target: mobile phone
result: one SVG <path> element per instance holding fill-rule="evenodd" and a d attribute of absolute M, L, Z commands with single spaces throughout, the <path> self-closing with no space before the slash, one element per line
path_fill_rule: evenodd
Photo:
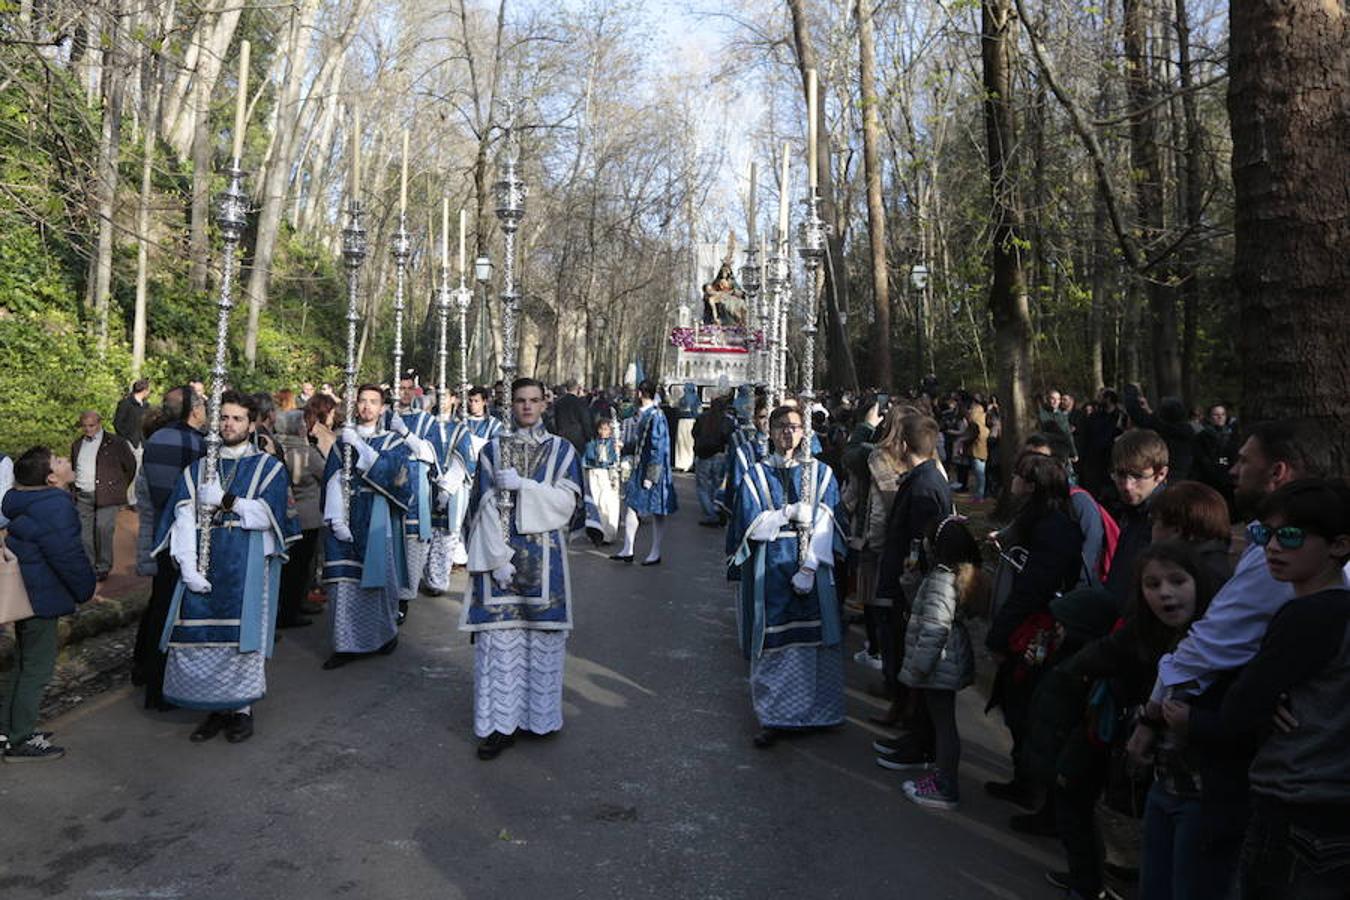
<path fill-rule="evenodd" d="M 879 393 L 876 400 L 878 412 L 882 413 L 886 412 L 890 404 L 890 395 L 886 393 Z"/>

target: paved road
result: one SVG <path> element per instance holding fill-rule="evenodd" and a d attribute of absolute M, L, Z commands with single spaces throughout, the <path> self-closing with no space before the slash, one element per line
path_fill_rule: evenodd
<path fill-rule="evenodd" d="M 574 555 L 578 626 L 569 644 L 564 731 L 553 739 L 520 743 L 491 764 L 475 760 L 471 730 L 471 648 L 455 627 L 459 603 L 444 597 L 417 600 L 397 654 L 327 673 L 318 668 L 327 651 L 324 627 L 287 632 L 270 667 L 271 694 L 256 707 L 257 735 L 244 745 L 188 743 L 196 713 L 149 714 L 126 689 L 103 695 L 51 724 L 69 755 L 57 763 L 0 768 L 0 898 L 499 898 L 529 896 L 605 898 L 1050 897 L 1040 872 L 1055 861 L 1052 842 L 1027 843 L 1004 829 L 1008 809 L 982 796 L 980 781 L 1005 774 L 1004 743 L 971 690 L 964 694 L 964 805 L 958 813 L 932 814 L 904 801 L 894 774 L 873 766 L 866 715 L 878 706 L 864 691 L 864 674 L 851 664 L 850 722 L 841 729 L 755 750 L 744 662 L 737 651 L 728 590 L 718 572 L 721 533 L 696 527 L 692 477 L 678 480 L 684 510 L 668 530 L 667 563 L 659 568 L 624 567 L 591 550 Z"/>

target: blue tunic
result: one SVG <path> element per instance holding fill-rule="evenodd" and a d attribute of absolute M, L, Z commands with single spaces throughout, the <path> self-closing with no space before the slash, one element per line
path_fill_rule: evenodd
<path fill-rule="evenodd" d="M 571 590 L 566 548 L 570 523 L 558 529 L 536 534 L 521 534 L 518 529 L 518 516 L 511 516 L 507 541 L 513 553 L 514 576 L 506 589 L 499 588 L 489 572 L 474 573 L 462 613 L 460 629 L 472 632 L 508 629 L 570 630 L 572 626 L 570 595 Z M 574 491 L 578 507 L 585 503 L 586 495 L 581 468 L 574 448 L 568 441 L 544 431 L 541 425 L 536 445 L 529 451 L 531 466 L 519 458 L 512 460 L 521 478 Z M 480 452 L 469 512 L 475 516 L 485 493 L 494 489 L 503 440 L 512 440 L 511 436 L 497 437 Z"/>
<path fill-rule="evenodd" d="M 745 476 L 751 468 L 769 455 L 769 437 L 750 426 L 741 428 L 732 434 L 729 450 L 726 482 L 718 502 L 730 518 L 736 508 L 738 490 Z M 729 561 L 733 557 L 740 541 L 730 520 L 726 534 L 725 550 Z M 739 581 L 739 566 L 728 562 L 727 573 L 729 581 Z"/>
<path fill-rule="evenodd" d="M 236 460 L 222 458 L 217 465 L 222 488 L 239 498 L 262 501 L 269 524 L 265 530 L 243 529 L 241 516 L 233 512 L 220 512 L 211 530 L 211 554 L 207 577 L 212 589 L 206 595 L 189 591 L 180 579 L 175 588 L 159 646 L 169 652 L 164 692 L 168 701 L 187 708 L 222 710 L 237 709 L 261 699 L 265 693 L 264 659 L 272 654 L 280 575 L 288 544 L 300 537 L 299 522 L 289 511 L 289 480 L 284 466 L 271 455 L 256 451 Z M 198 460 L 181 474 L 157 529 L 156 552 L 169 546 L 176 510 L 185 504 L 194 506 L 204 460 Z M 272 537 L 269 549 L 265 534 Z"/>
<path fill-rule="evenodd" d="M 671 441 L 665 416 L 658 406 L 652 405 L 641 412 L 637 425 L 637 435 L 633 469 L 628 481 L 625 499 L 628 507 L 639 515 L 669 515 L 677 511 L 677 502 L 670 463 Z M 649 489 L 643 487 L 644 480 L 653 484 Z"/>
<path fill-rule="evenodd" d="M 730 530 L 737 548 L 731 560 L 741 566 L 741 646 L 748 659 L 790 646 L 838 645 L 843 640 L 839 606 L 834 583 L 833 558 L 819 559 L 813 590 L 808 594 L 797 594 L 790 582 L 798 567 L 798 534 L 790 525 L 780 531 L 776 539 L 761 542 L 750 538 L 751 526 L 760 515 L 799 501 L 804 466 L 784 467 L 781 457 L 774 455 L 750 468 L 737 493 L 737 503 Z M 843 555 L 846 548 L 834 517 L 840 494 L 829 465 L 814 463 L 816 482 L 815 522 L 827 516 L 834 554 Z"/>
<path fill-rule="evenodd" d="M 397 566 L 394 573 L 386 573 L 387 549 L 384 542 L 402 534 L 404 515 L 412 499 L 413 489 L 407 467 L 412 454 L 402 438 L 390 432 L 382 432 L 367 439 L 367 444 L 378 453 L 378 458 L 368 471 L 360 472 L 354 465 L 348 522 L 353 542 L 340 541 L 329 529 L 325 537 L 324 582 L 329 583 L 357 583 L 364 587 L 382 587 L 390 574 L 397 576 L 399 584 L 408 584 L 402 539 L 392 541 Z M 324 479 L 324 497 L 333 478 L 342 478 L 344 442 L 340 438 L 329 453 Z"/>
<path fill-rule="evenodd" d="M 433 527 L 441 531 L 459 530 L 467 512 L 469 488 L 476 469 L 477 461 L 472 448 L 471 431 L 463 422 L 436 422 L 430 433 L 430 441 L 436 454 L 438 470 L 443 473 L 449 471 L 454 460 L 458 458 L 466 473 L 466 482 L 462 488 L 450 497 L 447 508 L 434 514 L 432 520 Z"/>

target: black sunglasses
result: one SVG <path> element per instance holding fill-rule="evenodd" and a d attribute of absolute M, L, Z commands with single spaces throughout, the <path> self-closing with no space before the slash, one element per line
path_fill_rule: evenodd
<path fill-rule="evenodd" d="M 1280 547 L 1289 550 L 1298 550 L 1304 545 L 1308 533 L 1305 529 L 1295 526 L 1282 526 L 1276 529 L 1259 522 L 1249 526 L 1249 536 L 1256 545 L 1265 548 L 1273 536 Z"/>

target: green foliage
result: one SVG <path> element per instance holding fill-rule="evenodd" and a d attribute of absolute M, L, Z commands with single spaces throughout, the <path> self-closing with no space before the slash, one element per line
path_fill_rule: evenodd
<path fill-rule="evenodd" d="M 128 388 L 131 357 L 125 345 L 113 341 L 103 361 L 90 351 L 90 342 L 71 313 L 55 309 L 43 311 L 0 312 L 0 425 L 0 449 L 13 455 L 35 444 L 45 444 L 64 454 L 73 438 L 76 418 L 83 409 L 97 409 L 109 423 L 117 403 Z M 145 375 L 155 381 L 159 367 L 148 365 Z"/>

